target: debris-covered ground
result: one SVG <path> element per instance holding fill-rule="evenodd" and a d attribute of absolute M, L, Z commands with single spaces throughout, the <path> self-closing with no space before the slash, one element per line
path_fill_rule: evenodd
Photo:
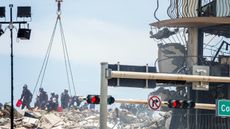
<path fill-rule="evenodd" d="M 14 129 L 99 129 L 99 112 L 96 110 L 84 109 L 86 110 L 81 111 L 73 109 L 69 110 L 64 110 L 61 112 L 55 112 L 57 111 L 48 112 L 43 110 L 33 109 L 35 110 L 23 111 L 15 111 L 15 118 L 14 122 L 16 127 Z M 162 129 L 166 129 L 169 127 L 171 116 L 171 112 L 162 112 L 158 111 L 158 112 L 150 110 L 146 105 L 133 105 L 135 104 L 129 105 L 124 104 L 117 108 L 108 110 L 108 124 L 107 122 L 108 129 Z M 0 129 L 10 129 L 10 106 L 4 104 L 4 108 L 0 110 Z"/>

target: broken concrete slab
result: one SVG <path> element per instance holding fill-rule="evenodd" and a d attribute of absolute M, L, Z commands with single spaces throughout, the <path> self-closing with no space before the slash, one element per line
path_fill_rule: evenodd
<path fill-rule="evenodd" d="M 52 129 L 66 129 L 64 128 L 63 128 L 60 124 L 59 126 L 51 128 Z"/>
<path fill-rule="evenodd" d="M 23 117 L 22 124 L 24 127 L 28 127 L 32 128 L 33 127 L 37 127 L 38 126 L 39 120 L 35 118 L 27 117 Z"/>
<path fill-rule="evenodd" d="M 0 126 L 0 129 L 10 129 L 10 126 Z"/>
<path fill-rule="evenodd" d="M 54 127 L 56 125 L 63 120 L 59 117 L 51 113 L 49 114 L 44 115 L 44 120 L 48 123 L 50 128 Z"/>
<path fill-rule="evenodd" d="M 0 118 L 0 125 L 4 125 L 10 121 L 10 119 L 8 118 Z"/>
<path fill-rule="evenodd" d="M 15 128 L 18 129 L 28 129 L 24 127 L 18 127 L 20 128 Z"/>
<path fill-rule="evenodd" d="M 42 116 L 42 114 L 38 112 L 33 112 L 33 116 L 36 118 L 41 118 Z"/>

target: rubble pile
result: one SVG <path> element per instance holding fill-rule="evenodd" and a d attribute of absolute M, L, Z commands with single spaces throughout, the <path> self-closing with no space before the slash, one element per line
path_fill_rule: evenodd
<path fill-rule="evenodd" d="M 86 110 L 81 111 L 73 109 L 71 110 L 64 110 L 61 112 L 51 111 L 53 112 L 48 112 L 44 110 L 40 110 L 34 109 L 35 110 L 21 111 L 16 111 L 14 123 L 15 123 L 15 129 L 99 129 L 99 125 L 100 113 L 96 110 L 84 109 Z M 158 113 L 152 111 L 145 106 L 141 105 L 124 105 L 119 108 L 111 109 L 108 110 L 108 124 L 107 122 L 108 129 L 132 129 L 136 128 L 143 129 L 155 129 L 153 128 L 162 129 L 168 129 L 171 117 L 171 112 L 162 112 L 158 111 Z M 6 112 L 10 108 L 0 110 L 0 129 L 10 129 L 10 117 L 9 112 Z"/>
<path fill-rule="evenodd" d="M 171 116 L 171 112 L 160 112 L 158 111 L 156 112 L 151 116 L 145 112 L 144 111 L 136 114 L 136 115 L 131 112 L 128 111 L 124 109 L 122 109 L 119 114 L 119 117 L 116 119 L 113 118 L 117 118 L 113 116 L 112 118 L 111 115 L 109 118 L 114 120 L 109 120 L 111 121 L 109 122 L 114 124 L 114 127 L 122 129 L 155 129 L 153 128 L 160 129 L 167 129 L 169 126 Z"/>

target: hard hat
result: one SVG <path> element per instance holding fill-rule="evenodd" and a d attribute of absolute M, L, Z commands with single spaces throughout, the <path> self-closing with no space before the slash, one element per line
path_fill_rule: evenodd
<path fill-rule="evenodd" d="M 24 84 L 23 88 L 27 89 L 27 84 Z"/>
<path fill-rule="evenodd" d="M 43 88 L 39 88 L 40 93 L 41 92 L 45 90 Z"/>

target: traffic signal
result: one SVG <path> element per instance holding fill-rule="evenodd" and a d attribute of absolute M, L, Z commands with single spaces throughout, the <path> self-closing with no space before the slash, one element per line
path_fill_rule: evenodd
<path fill-rule="evenodd" d="M 100 95 L 88 95 L 86 98 L 87 103 L 92 104 L 100 104 Z M 114 96 L 113 98 L 110 94 L 107 98 L 107 104 L 111 105 L 112 104 L 115 102 Z"/>
<path fill-rule="evenodd" d="M 177 108 L 188 109 L 196 107 L 195 106 L 195 102 L 194 102 L 190 100 L 168 100 L 168 107 L 171 108 Z"/>
<path fill-rule="evenodd" d="M 168 100 L 168 107 L 171 108 L 180 108 L 181 104 L 180 104 L 179 100 Z"/>
<path fill-rule="evenodd" d="M 113 97 L 109 95 L 107 98 L 107 104 L 111 105 L 111 103 L 112 105 L 115 101 L 114 97 Z"/>
<path fill-rule="evenodd" d="M 100 102 L 100 96 L 98 95 L 88 95 L 86 99 L 87 103 L 92 104 L 99 104 Z"/>
<path fill-rule="evenodd" d="M 190 100 L 186 100 L 182 101 L 182 108 L 187 108 L 188 109 L 196 107 L 195 106 L 195 102 L 194 102 Z"/>

